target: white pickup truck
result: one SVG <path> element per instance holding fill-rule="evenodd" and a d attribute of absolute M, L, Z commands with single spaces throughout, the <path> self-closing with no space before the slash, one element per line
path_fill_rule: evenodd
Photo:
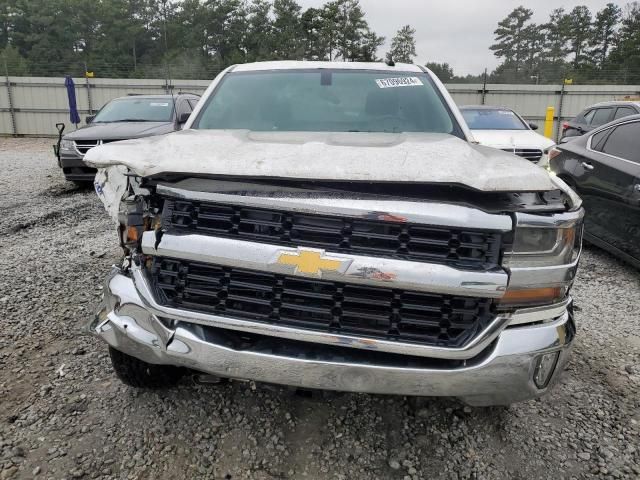
<path fill-rule="evenodd" d="M 581 251 L 583 211 L 580 200 L 565 184 L 523 158 L 477 145 L 446 89 L 431 72 L 419 66 L 404 64 L 301 62 L 286 61 L 236 65 L 225 70 L 212 82 L 182 131 L 161 136 L 108 144 L 89 150 L 84 162 L 98 169 L 94 187 L 117 225 L 125 257 L 107 278 L 104 301 L 89 329 L 109 344 L 114 370 L 125 383 L 143 388 L 173 385 L 187 371 L 298 387 L 415 396 L 455 396 L 472 405 L 508 404 L 544 395 L 565 366 L 575 333 L 570 291 Z"/>

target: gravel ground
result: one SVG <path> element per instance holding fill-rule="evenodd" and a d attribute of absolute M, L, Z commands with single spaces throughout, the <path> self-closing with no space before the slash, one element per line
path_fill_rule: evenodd
<path fill-rule="evenodd" d="M 586 249 L 574 291 L 578 310 L 578 337 L 571 363 L 556 389 L 543 399 L 514 405 L 508 409 L 472 409 L 450 399 L 432 399 L 413 409 L 405 398 L 357 394 L 300 396 L 285 390 L 274 390 L 252 383 L 234 382 L 221 386 L 201 386 L 186 378 L 179 388 L 159 392 L 137 391 L 121 384 L 114 376 L 104 344 L 80 332 L 99 302 L 102 280 L 119 255 L 114 230 L 93 191 L 83 191 L 64 181 L 53 159 L 49 140 L 0 139 L 0 317 L 0 478 L 104 478 L 157 479 L 207 478 L 242 479 L 378 479 L 485 478 L 489 479 L 608 478 L 640 478 L 640 317 L 640 274 L 598 249 Z"/>

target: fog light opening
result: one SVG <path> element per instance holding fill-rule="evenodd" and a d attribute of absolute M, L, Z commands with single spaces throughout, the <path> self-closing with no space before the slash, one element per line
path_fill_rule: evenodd
<path fill-rule="evenodd" d="M 554 372 L 557 364 L 560 352 L 556 350 L 556 352 L 544 354 L 538 357 L 534 374 L 534 383 L 539 389 L 543 389 L 547 387 Z"/>

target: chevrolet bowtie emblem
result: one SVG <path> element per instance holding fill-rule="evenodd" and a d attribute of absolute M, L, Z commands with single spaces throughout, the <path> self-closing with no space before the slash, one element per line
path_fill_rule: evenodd
<path fill-rule="evenodd" d="M 319 250 L 299 248 L 296 252 L 287 251 L 279 253 L 277 260 L 277 264 L 292 266 L 296 267 L 294 273 L 308 276 L 321 277 L 323 272 L 333 272 L 344 273 L 351 263 L 351 260 L 338 258 L 325 255 L 323 250 Z"/>

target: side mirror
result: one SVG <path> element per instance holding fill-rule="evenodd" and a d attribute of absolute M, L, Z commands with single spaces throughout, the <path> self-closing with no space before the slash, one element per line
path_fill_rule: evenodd
<path fill-rule="evenodd" d="M 88 124 L 89 124 L 94 120 L 95 116 L 96 115 L 90 115 L 92 116 L 87 116 L 85 120 L 87 125 Z"/>
<path fill-rule="evenodd" d="M 534 123 L 529 123 L 530 128 L 533 130 L 538 130 L 539 127 L 538 124 Z"/>
<path fill-rule="evenodd" d="M 190 116 L 190 113 L 184 112 L 178 115 L 177 123 L 181 125 L 185 123 L 186 123 Z"/>

